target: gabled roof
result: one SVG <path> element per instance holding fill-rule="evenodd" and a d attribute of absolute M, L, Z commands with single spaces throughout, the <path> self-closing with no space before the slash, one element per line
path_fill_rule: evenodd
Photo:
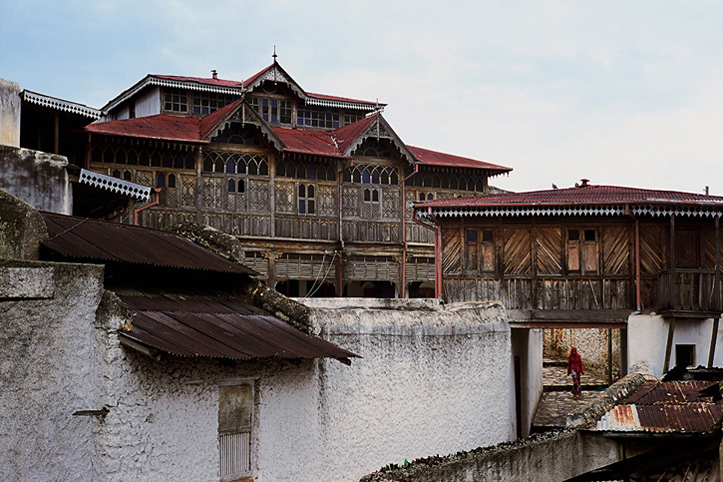
<path fill-rule="evenodd" d="M 192 117 L 184 117 L 165 114 L 160 114 L 151 116 L 90 124 L 85 127 L 86 131 L 92 133 L 128 137 L 133 137 L 180 142 L 204 144 L 209 142 L 201 138 L 200 133 L 201 119 Z"/>
<path fill-rule="evenodd" d="M 329 131 L 321 131 L 297 129 L 277 127 L 273 127 L 272 129 L 283 143 L 285 147 L 283 151 L 304 154 L 309 154 L 317 156 L 334 157 L 344 157 L 340 152 L 333 139 Z"/>
<path fill-rule="evenodd" d="M 438 216 L 510 216 L 533 215 L 625 215 L 628 208 L 631 214 L 665 215 L 674 214 L 693 216 L 712 216 L 723 212 L 723 197 L 684 192 L 601 185 L 589 185 L 585 179 L 582 186 L 572 188 L 486 195 L 473 197 L 442 199 L 415 203 L 415 207 L 421 214 L 426 211 Z"/>
<path fill-rule="evenodd" d="M 183 237 L 172 233 L 136 226 L 126 225 L 91 219 L 47 213 L 41 213 L 48 229 L 48 240 L 43 243 L 44 248 L 60 257 L 68 259 L 106 261 L 174 268 L 233 273 L 247 275 L 257 275 L 255 271 L 211 252 Z"/>
<path fill-rule="evenodd" d="M 239 360 L 274 357 L 287 358 L 306 358 L 325 357 L 344 359 L 359 356 L 320 338 L 306 334 L 289 324 L 276 318 L 263 310 L 230 296 L 217 296 L 143 292 L 139 293 L 121 291 L 117 293 L 121 299 L 128 307 L 133 319 L 132 328 L 119 331 L 120 337 L 140 344 L 176 356 L 225 358 Z"/>
<path fill-rule="evenodd" d="M 512 168 L 507 167 L 473 159 L 453 155 L 430 150 L 418 147 L 408 146 L 421 165 L 444 167 L 466 168 L 477 169 L 484 169 L 493 171 L 497 174 L 512 172 Z"/>

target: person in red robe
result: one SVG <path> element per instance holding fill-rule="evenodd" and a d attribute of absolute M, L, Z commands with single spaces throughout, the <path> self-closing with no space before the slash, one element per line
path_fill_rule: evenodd
<path fill-rule="evenodd" d="M 581 395 L 581 376 L 584 372 L 581 357 L 577 351 L 576 347 L 572 347 L 568 359 L 567 374 L 572 375 L 573 383 L 572 393 L 575 399 L 579 399 Z"/>

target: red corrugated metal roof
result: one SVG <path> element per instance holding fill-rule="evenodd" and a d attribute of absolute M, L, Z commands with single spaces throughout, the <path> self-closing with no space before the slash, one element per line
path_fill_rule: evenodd
<path fill-rule="evenodd" d="M 284 151 L 306 154 L 335 157 L 343 157 L 339 150 L 335 144 L 329 131 L 324 131 L 284 128 L 280 127 L 273 127 L 272 129 L 281 140 L 286 147 Z"/>
<path fill-rule="evenodd" d="M 597 431 L 642 432 L 667 432 L 671 433 L 688 432 L 705 432 L 723 418 L 723 399 L 713 403 L 712 397 L 701 397 L 699 391 L 718 384 L 716 382 L 694 381 L 678 381 L 668 382 L 650 381 L 644 383 L 638 390 L 606 413 L 596 425 Z"/>
<path fill-rule="evenodd" d="M 486 162 L 439 152 L 412 146 L 408 146 L 420 164 L 425 165 L 445 167 L 469 168 L 494 170 L 501 172 L 512 172 L 512 168 L 502 166 Z"/>
<path fill-rule="evenodd" d="M 228 115 L 237 109 L 245 100 L 241 98 L 205 116 L 200 120 L 199 133 L 201 139 L 205 139 L 210 132 Z"/>
<path fill-rule="evenodd" d="M 344 126 L 333 131 L 332 132 L 341 153 L 346 152 L 349 147 L 362 133 L 367 127 L 375 121 L 380 114 L 378 112 L 363 119 L 351 124 Z"/>
<path fill-rule="evenodd" d="M 98 220 L 46 213 L 41 213 L 48 229 L 49 238 L 43 245 L 53 252 L 65 258 L 119 262 L 167 267 L 256 275 L 255 271 L 240 264 L 226 259 L 200 246 L 181 236 L 172 233 L 135 226 L 107 222 Z"/>
<path fill-rule="evenodd" d="M 200 128 L 201 120 L 193 117 L 186 117 L 158 114 L 159 115 L 90 124 L 85 127 L 86 131 L 93 133 L 120 136 L 144 138 L 191 143 L 208 143 L 200 137 Z"/>
<path fill-rule="evenodd" d="M 217 79 L 211 78 L 204 78 L 181 76 L 161 75 L 151 74 L 151 76 L 161 79 L 171 80 L 183 82 L 194 82 L 202 84 L 223 87 L 241 88 L 241 83 L 237 81 Z"/>
<path fill-rule="evenodd" d="M 133 319 L 132 329 L 122 334 L 145 345 L 173 355 L 241 359 L 273 357 L 292 358 L 304 358 L 327 357 L 341 359 L 359 356 L 319 338 L 306 334 L 260 309 L 231 297 L 163 294 L 159 293 L 126 294 L 121 292 L 119 296 L 128 307 Z"/>
<path fill-rule="evenodd" d="M 596 185 L 581 187 L 512 193 L 495 194 L 463 198 L 451 198 L 415 203 L 418 207 L 486 207 L 530 205 L 616 204 L 639 203 L 677 203 L 710 204 L 723 203 L 723 197 L 683 192 L 645 189 L 618 186 Z"/>

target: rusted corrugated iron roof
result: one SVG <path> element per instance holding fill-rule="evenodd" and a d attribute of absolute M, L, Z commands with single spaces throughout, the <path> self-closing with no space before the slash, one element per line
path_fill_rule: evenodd
<path fill-rule="evenodd" d="M 674 433 L 705 432 L 723 418 L 723 400 L 713 401 L 712 397 L 701 396 L 698 392 L 718 383 L 699 381 L 654 382 L 645 383 L 634 393 L 606 413 L 596 424 L 596 431 Z"/>
<path fill-rule="evenodd" d="M 172 233 L 141 227 L 49 213 L 41 213 L 48 229 L 49 239 L 42 245 L 61 257 L 151 265 L 155 266 L 256 275 L 255 271 L 238 263 L 226 259 L 200 246 L 181 236 Z"/>
<path fill-rule="evenodd" d="M 119 293 L 120 298 L 128 306 L 133 320 L 132 329 L 121 334 L 144 345 L 172 355 L 181 356 L 245 359 L 270 357 L 293 358 L 308 358 L 325 357 L 343 359 L 359 356 L 318 337 L 309 335 L 259 309 L 236 298 L 216 296 L 162 294 L 158 293 L 129 294 Z"/>

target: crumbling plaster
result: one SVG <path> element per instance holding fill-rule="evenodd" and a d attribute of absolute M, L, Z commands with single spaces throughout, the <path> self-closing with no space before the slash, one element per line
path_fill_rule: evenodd
<path fill-rule="evenodd" d="M 62 214 L 72 214 L 72 189 L 66 169 L 68 162 L 66 157 L 34 150 L 0 145 L 0 170 L 2 174 L 0 178 L 0 189 L 16 196 L 39 210 Z"/>
<path fill-rule="evenodd" d="M 20 85 L 11 81 L 0 79 L 0 146 L 20 147 L 20 132 L 21 110 L 22 101 L 20 97 L 21 89 Z"/>

